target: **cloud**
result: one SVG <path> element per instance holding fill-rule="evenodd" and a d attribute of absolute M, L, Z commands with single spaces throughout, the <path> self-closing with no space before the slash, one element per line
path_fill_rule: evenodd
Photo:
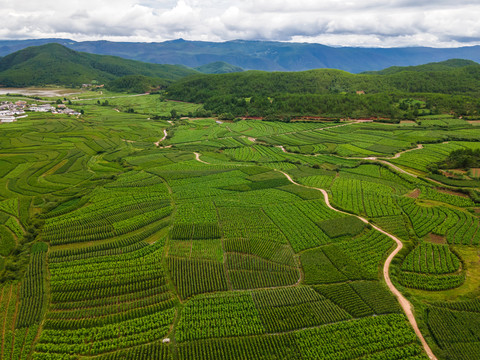
<path fill-rule="evenodd" d="M 90 0 L 68 0 L 59 5 L 58 1 L 45 0 L 41 2 L 30 0 L 0 0 L 0 5 L 5 15 L 0 26 L 0 37 L 7 39 L 63 37 L 80 41 L 103 39 L 117 41 L 163 41 L 181 37 L 192 40 L 223 41 L 237 39 L 254 39 L 287 41 L 320 42 L 328 45 L 349 46 L 434 46 L 443 47 L 480 44 L 480 3 L 476 0 L 431 0 L 427 2 L 412 0 L 248 0 L 234 2 L 223 0 L 118 0 L 109 3 Z"/>

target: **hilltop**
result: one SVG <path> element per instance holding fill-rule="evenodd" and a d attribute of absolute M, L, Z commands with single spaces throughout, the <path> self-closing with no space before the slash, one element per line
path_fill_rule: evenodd
<path fill-rule="evenodd" d="M 446 112 L 461 115 L 479 115 L 480 105 L 477 97 L 480 92 L 480 64 L 469 61 L 456 60 L 429 64 L 413 67 L 389 69 L 379 73 L 353 74 L 341 70 L 323 69 L 311 70 L 303 72 L 274 72 L 248 71 L 240 73 L 217 75 L 197 75 L 182 79 L 170 85 L 167 89 L 167 96 L 172 99 L 204 104 L 205 109 L 217 114 L 224 114 L 225 119 L 242 116 L 259 116 L 274 119 L 287 119 L 292 116 L 363 117 L 382 117 L 390 119 L 411 119 L 420 114 L 426 115 Z"/>
<path fill-rule="evenodd" d="M 459 59 L 448 59 L 450 60 L 443 61 L 414 66 L 394 66 L 378 71 L 374 71 L 364 72 L 361 74 L 392 75 L 401 72 L 427 72 L 448 71 L 453 69 L 460 68 L 473 65 L 477 65 L 479 64 L 471 60 Z"/>
<path fill-rule="evenodd" d="M 241 67 L 235 66 L 225 62 L 221 61 L 216 61 L 218 62 L 214 62 L 197 67 L 194 69 L 202 73 L 209 74 L 220 74 L 229 73 L 240 72 L 244 71 Z"/>
<path fill-rule="evenodd" d="M 198 72 L 183 66 L 151 64 L 110 56 L 96 55 L 74 51 L 61 45 L 52 43 L 44 45 L 27 48 L 6 56 L 0 59 L 0 84 L 4 86 L 33 86 L 52 84 L 71 86 L 76 86 L 86 83 L 90 83 L 95 80 L 99 83 L 106 83 L 124 76 L 133 75 L 142 75 L 147 77 L 156 78 L 159 83 L 166 83 Z"/>
<path fill-rule="evenodd" d="M 170 86 L 168 91 L 171 96 L 184 100 L 201 102 L 212 96 L 227 94 L 246 97 L 254 95 L 271 95 L 285 93 L 316 94 L 343 93 L 354 93 L 358 91 L 370 93 L 392 92 L 396 91 L 407 92 L 426 92 L 452 94 L 469 93 L 480 93 L 480 64 L 470 61 L 458 60 L 427 64 L 415 67 L 397 68 L 391 68 L 383 71 L 361 74 L 352 74 L 341 70 L 325 69 L 319 69 L 300 72 L 272 72 L 252 71 L 214 76 L 208 75 L 198 75 L 183 79 Z"/>

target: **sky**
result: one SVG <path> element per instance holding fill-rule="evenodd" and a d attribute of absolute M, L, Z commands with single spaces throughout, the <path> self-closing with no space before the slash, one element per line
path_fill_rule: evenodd
<path fill-rule="evenodd" d="M 0 23 L 0 39 L 66 38 L 78 41 L 96 40 L 157 42 L 182 38 L 187 40 L 224 41 L 239 39 L 248 40 L 265 40 L 318 43 L 333 46 L 388 47 L 420 46 L 441 47 L 480 45 L 480 0 L 247 0 L 237 1 L 215 0 L 62 0 L 0 0 L 2 15 Z"/>

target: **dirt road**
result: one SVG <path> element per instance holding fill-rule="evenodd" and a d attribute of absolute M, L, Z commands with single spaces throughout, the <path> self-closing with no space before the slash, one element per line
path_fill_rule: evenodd
<path fill-rule="evenodd" d="M 194 153 L 197 161 L 198 161 L 205 164 L 211 164 L 200 159 L 200 155 L 202 154 L 195 152 Z"/>
<path fill-rule="evenodd" d="M 166 129 L 163 130 L 164 134 L 163 138 L 162 138 L 156 142 L 154 143 L 157 147 L 161 144 L 160 143 L 164 141 L 168 135 Z"/>
<path fill-rule="evenodd" d="M 150 95 L 147 93 L 143 93 L 145 94 L 124 95 L 118 96 L 109 96 L 103 97 L 89 98 L 73 99 L 70 101 L 75 102 L 85 101 L 96 100 L 113 99 L 122 98 L 133 97 L 137 97 L 141 96 Z"/>
<path fill-rule="evenodd" d="M 327 191 L 323 189 L 302 185 L 294 181 L 291 176 L 284 172 L 279 170 L 275 170 L 285 175 L 290 182 L 296 185 L 320 191 L 323 194 L 326 205 L 332 210 L 337 212 L 356 217 L 365 223 L 369 224 L 376 230 L 384 234 L 396 242 L 396 249 L 390 254 L 385 262 L 383 269 L 383 275 L 386 283 L 391 292 L 395 295 L 414 330 L 421 342 L 425 351 L 431 360 L 438 360 L 425 340 L 419 329 L 412 311 L 411 305 L 407 299 L 396 289 L 391 280 L 389 275 L 389 271 L 392 260 L 403 247 L 403 243 L 398 238 L 375 225 L 370 223 L 367 219 L 341 211 L 333 207 L 330 203 Z"/>

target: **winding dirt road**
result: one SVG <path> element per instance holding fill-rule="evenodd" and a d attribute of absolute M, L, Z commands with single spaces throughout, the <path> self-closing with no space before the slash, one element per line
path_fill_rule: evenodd
<path fill-rule="evenodd" d="M 160 143 L 164 141 L 168 135 L 166 129 L 163 130 L 164 134 L 163 138 L 162 138 L 156 142 L 154 143 L 157 147 L 161 144 Z"/>
<path fill-rule="evenodd" d="M 417 147 L 401 151 L 397 153 L 390 157 L 345 157 L 346 159 L 350 159 L 369 160 L 388 160 L 395 159 L 399 158 L 402 154 L 416 150 L 423 149 L 423 144 L 417 144 Z"/>
<path fill-rule="evenodd" d="M 383 275 L 386 283 L 391 292 L 395 295 L 414 330 L 420 340 L 425 351 L 431 360 L 438 360 L 425 340 L 419 329 L 412 311 L 411 303 L 396 289 L 391 280 L 389 275 L 389 271 L 392 260 L 403 247 L 403 243 L 398 238 L 375 225 L 370 223 L 368 220 L 362 217 L 350 214 L 337 209 L 330 204 L 328 194 L 326 190 L 319 188 L 303 185 L 296 182 L 286 172 L 274 169 L 283 174 L 292 184 L 320 191 L 323 195 L 326 204 L 331 210 L 351 216 L 355 216 L 366 224 L 370 224 L 374 229 L 384 234 L 394 240 L 397 246 L 394 251 L 390 254 L 385 262 L 383 269 Z"/>
<path fill-rule="evenodd" d="M 290 175 L 281 170 L 275 169 L 275 171 L 282 173 L 292 184 L 303 187 L 320 191 L 323 194 L 325 203 L 331 210 L 350 216 L 355 216 L 363 222 L 372 226 L 376 230 L 382 233 L 392 239 L 396 243 L 396 247 L 388 257 L 385 262 L 383 268 L 383 275 L 387 286 L 398 300 L 403 310 L 421 343 L 430 360 L 438 360 L 431 349 L 420 331 L 413 313 L 411 304 L 392 283 L 389 273 L 391 263 L 393 259 L 399 252 L 403 248 L 403 244 L 400 239 L 371 223 L 366 219 L 360 216 L 354 215 L 337 209 L 331 205 L 329 199 L 327 191 L 323 189 L 300 184 L 294 181 Z M 206 164 L 210 164 L 200 159 L 200 153 L 194 152 L 197 161 Z"/>
<path fill-rule="evenodd" d="M 404 153 L 420 149 L 424 149 L 422 144 L 418 144 L 417 147 L 399 152 L 395 154 L 391 157 L 345 157 L 337 155 L 327 154 L 333 156 L 343 159 L 352 160 L 366 160 L 375 161 L 386 165 L 401 173 L 411 176 L 418 179 L 418 175 L 407 171 L 392 163 L 386 160 L 396 159 L 400 157 Z M 282 152 L 290 154 L 296 154 L 287 151 L 283 145 L 277 145 L 276 147 L 282 150 Z M 316 156 L 321 154 L 308 155 L 310 154 L 301 154 L 304 156 Z"/>
<path fill-rule="evenodd" d="M 194 152 L 197 162 L 198 161 L 205 164 L 209 164 L 209 165 L 211 164 L 207 162 L 200 159 L 201 154 L 196 152 Z"/>

